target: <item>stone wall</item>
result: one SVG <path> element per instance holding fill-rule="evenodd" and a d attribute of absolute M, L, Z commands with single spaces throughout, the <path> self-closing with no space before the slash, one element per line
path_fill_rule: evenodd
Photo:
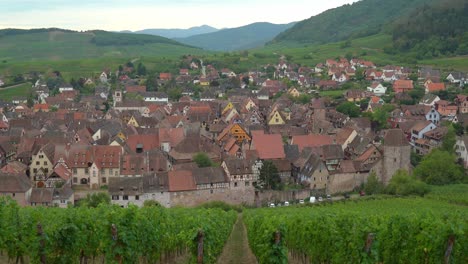
<path fill-rule="evenodd" d="M 357 172 L 359 173 L 341 173 L 330 175 L 330 183 L 328 187 L 328 194 L 331 194 L 347 192 L 354 190 L 355 188 L 360 186 L 367 181 L 367 176 L 368 178 L 369 173 L 361 173 Z"/>
<path fill-rule="evenodd" d="M 291 201 L 295 200 L 304 199 L 310 197 L 310 191 L 309 189 L 306 189 L 302 190 L 280 191 L 262 191 L 257 193 L 255 204 L 258 206 L 265 205 L 272 202 L 274 203 L 279 202 Z"/>
<path fill-rule="evenodd" d="M 170 207 L 178 206 L 191 207 L 199 205 L 205 203 L 213 201 L 221 201 L 230 204 L 238 205 L 242 204 L 253 205 L 254 203 L 255 192 L 253 188 L 243 188 L 235 189 L 219 188 L 221 189 L 201 190 L 190 191 L 180 192 L 170 192 Z"/>

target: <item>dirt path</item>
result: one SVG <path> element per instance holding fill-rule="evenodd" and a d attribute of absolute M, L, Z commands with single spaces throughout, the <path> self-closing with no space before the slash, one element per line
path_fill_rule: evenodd
<path fill-rule="evenodd" d="M 22 83 L 10 86 L 4 87 L 0 87 L 0 90 L 7 90 L 12 89 L 23 85 L 28 82 L 23 82 L 25 83 Z"/>
<path fill-rule="evenodd" d="M 234 226 L 231 234 L 225 246 L 221 255 L 218 260 L 217 264 L 256 264 L 257 261 L 250 248 L 248 244 L 247 234 L 245 226 L 242 219 L 242 215 L 240 214 Z"/>

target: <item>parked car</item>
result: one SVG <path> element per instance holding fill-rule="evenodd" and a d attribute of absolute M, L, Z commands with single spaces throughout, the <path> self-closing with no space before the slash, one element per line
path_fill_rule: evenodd
<path fill-rule="evenodd" d="M 361 195 L 359 196 L 365 196 L 366 195 L 364 190 L 361 190 L 359 194 Z"/>
<path fill-rule="evenodd" d="M 284 206 L 289 206 L 289 202 L 287 201 L 285 201 L 284 204 Z"/>
<path fill-rule="evenodd" d="M 350 199 L 350 194 L 349 193 L 345 193 L 344 196 L 345 199 Z"/>
<path fill-rule="evenodd" d="M 323 199 L 320 195 L 318 198 L 318 202 L 322 202 L 323 200 Z"/>
<path fill-rule="evenodd" d="M 275 204 L 274 203 L 271 203 L 270 202 L 269 207 L 274 208 L 275 206 Z"/>
<path fill-rule="evenodd" d="M 304 200 L 300 199 L 302 200 L 299 200 L 299 204 L 304 204 Z"/>
<path fill-rule="evenodd" d="M 331 201 L 332 199 L 331 195 L 327 195 L 326 198 L 327 196 L 327 200 Z"/>
<path fill-rule="evenodd" d="M 312 196 L 311 198 L 310 196 L 310 203 L 315 203 L 316 201 L 316 197 Z"/>

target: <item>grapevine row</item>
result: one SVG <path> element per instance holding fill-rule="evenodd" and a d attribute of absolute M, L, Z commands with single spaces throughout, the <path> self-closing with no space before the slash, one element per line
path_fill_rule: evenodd
<path fill-rule="evenodd" d="M 131 206 L 125 209 L 115 206 L 101 206 L 97 208 L 86 208 L 82 207 L 62 209 L 58 208 L 20 208 L 14 202 L 0 201 L 0 250 L 7 253 L 9 257 L 13 259 L 27 257 L 34 263 L 40 263 L 41 257 L 47 259 L 47 263 L 81 263 L 83 259 L 89 260 L 104 258 L 107 263 L 159 263 L 163 257 L 176 252 L 184 252 L 188 249 L 191 254 L 191 262 L 196 264 L 198 247 L 197 236 L 201 230 L 204 236 L 203 249 L 203 263 L 214 263 L 230 233 L 237 214 L 233 211 L 226 212 L 219 209 L 169 209 L 157 207 L 147 207 L 139 208 Z M 43 234 L 37 234 L 40 228 Z"/>
<path fill-rule="evenodd" d="M 244 214 L 244 220 L 247 226 L 249 243 L 260 263 L 285 263 L 294 256 L 300 256 L 302 263 L 443 263 L 447 257 L 452 263 L 468 263 L 468 215 L 466 207 L 456 207 L 445 204 L 445 209 L 433 201 L 421 199 L 395 199 L 382 201 L 373 201 L 333 206 L 289 208 L 269 208 L 258 210 L 248 210 Z M 277 234 L 279 230 L 282 241 L 278 243 Z M 427 208 L 416 207 L 427 203 Z"/>

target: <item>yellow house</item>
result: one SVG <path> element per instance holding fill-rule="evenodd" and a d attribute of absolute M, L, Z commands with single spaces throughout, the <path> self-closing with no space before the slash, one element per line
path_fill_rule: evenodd
<path fill-rule="evenodd" d="M 222 115 L 223 115 L 230 110 L 234 108 L 234 105 L 230 102 L 229 102 L 222 111 Z"/>
<path fill-rule="evenodd" d="M 301 93 L 295 88 L 294 87 L 289 89 L 288 94 L 292 96 L 293 97 L 299 97 Z"/>
<path fill-rule="evenodd" d="M 269 125 L 282 125 L 286 124 L 285 118 L 282 115 L 277 109 L 270 114 L 268 122 Z"/>
<path fill-rule="evenodd" d="M 199 83 L 201 86 L 208 86 L 210 85 L 210 81 L 206 78 L 200 78 Z"/>
<path fill-rule="evenodd" d="M 139 125 L 137 121 L 133 115 L 132 115 L 127 124 L 132 126 L 135 127 L 139 127 Z"/>
<path fill-rule="evenodd" d="M 245 107 L 249 112 L 252 108 L 256 107 L 256 105 L 251 98 L 248 98 L 248 100 L 246 104 L 245 103 Z"/>

